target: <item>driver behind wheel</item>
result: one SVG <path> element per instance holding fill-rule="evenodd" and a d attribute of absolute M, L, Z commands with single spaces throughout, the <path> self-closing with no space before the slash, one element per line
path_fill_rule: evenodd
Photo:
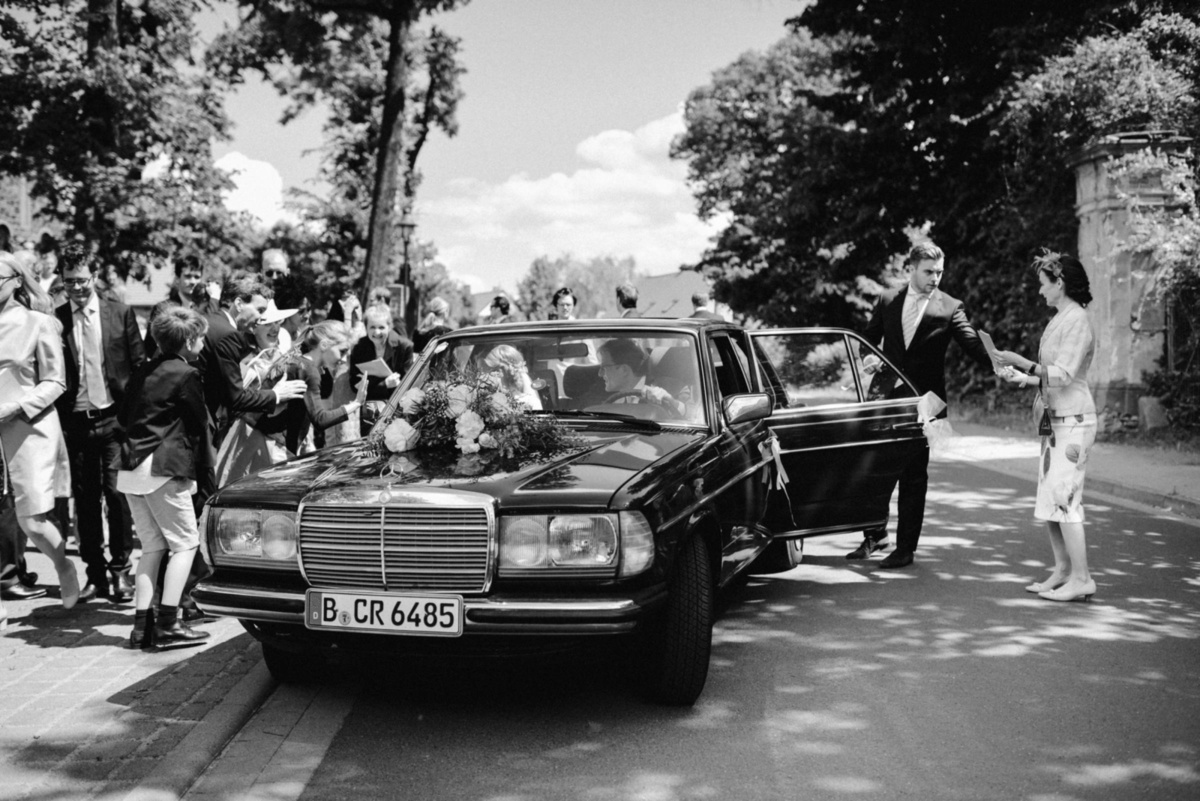
<path fill-rule="evenodd" d="M 644 403 L 658 405 L 674 417 L 683 417 L 685 410 L 684 404 L 674 398 L 663 388 L 645 384 L 649 361 L 647 353 L 638 345 L 627 339 L 611 339 L 599 348 L 600 365 L 599 372 L 604 381 L 605 391 L 609 393 L 605 403 Z"/>

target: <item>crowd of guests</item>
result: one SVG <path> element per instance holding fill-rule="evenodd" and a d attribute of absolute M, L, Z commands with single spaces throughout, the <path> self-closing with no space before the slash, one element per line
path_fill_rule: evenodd
<path fill-rule="evenodd" d="M 394 321 L 390 292 L 372 293 L 365 311 L 351 295 L 336 298 L 324 314 L 312 310 L 309 290 L 289 271 L 286 253 L 267 249 L 260 271 L 237 271 L 220 282 L 210 280 L 196 258 L 178 259 L 167 299 L 153 308 L 144 334 L 132 309 L 110 294 L 94 250 L 83 242 L 69 242 L 44 254 L 0 253 L 0 464 L 0 588 L 3 600 L 31 600 L 48 594 L 24 563 L 25 543 L 30 540 L 54 565 L 64 608 L 95 599 L 134 604 L 136 616 L 129 646 L 171 648 L 201 643 L 208 635 L 194 626 L 206 617 L 189 598 L 192 587 L 210 571 L 199 555 L 198 516 L 207 498 L 220 486 L 301 453 L 364 436 L 413 361 L 414 346 Z M 420 334 L 425 340 L 450 328 L 446 301 L 434 299 Z M 73 527 L 84 569 L 82 577 L 66 554 L 68 534 Z M 143 554 L 134 571 L 135 531 Z M 0 601 L 0 627 L 7 623 L 7 611 Z"/>

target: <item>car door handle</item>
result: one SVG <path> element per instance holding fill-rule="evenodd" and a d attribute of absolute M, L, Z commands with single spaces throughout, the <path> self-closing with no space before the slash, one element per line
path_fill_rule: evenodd
<path fill-rule="evenodd" d="M 922 424 L 918 422 L 908 422 L 893 424 L 883 423 L 868 425 L 868 430 L 874 432 L 897 431 L 907 432 L 910 431 L 919 431 L 923 430 Z"/>

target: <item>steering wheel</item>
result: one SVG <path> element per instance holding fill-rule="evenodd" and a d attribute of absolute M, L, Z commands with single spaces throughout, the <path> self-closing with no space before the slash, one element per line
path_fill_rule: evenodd
<path fill-rule="evenodd" d="M 632 397 L 636 399 L 638 403 L 642 402 L 644 396 L 636 390 L 624 390 L 613 393 L 604 400 L 604 404 L 621 403 L 623 398 Z"/>

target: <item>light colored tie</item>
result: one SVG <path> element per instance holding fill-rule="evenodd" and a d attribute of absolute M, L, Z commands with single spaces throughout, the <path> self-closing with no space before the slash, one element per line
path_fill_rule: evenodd
<path fill-rule="evenodd" d="M 902 326 L 906 350 L 910 346 L 921 316 L 922 303 L 929 298 L 925 295 L 920 295 L 910 292 L 906 298 L 904 311 L 902 319 Z"/>
<path fill-rule="evenodd" d="M 93 310 L 86 307 L 83 310 L 82 339 L 82 351 L 80 355 L 87 397 L 91 406 L 97 409 L 103 409 L 107 403 L 107 393 L 105 387 L 102 366 L 102 354 L 96 330 L 96 322 L 93 318 Z"/>

